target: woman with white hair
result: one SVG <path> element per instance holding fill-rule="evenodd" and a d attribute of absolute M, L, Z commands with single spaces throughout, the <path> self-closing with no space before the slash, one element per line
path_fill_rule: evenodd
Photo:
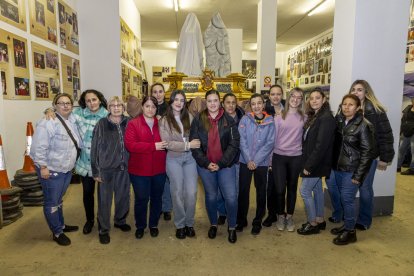
<path fill-rule="evenodd" d="M 120 97 L 116 96 L 110 99 L 108 103 L 108 116 L 99 120 L 94 129 L 93 134 L 91 152 L 91 163 L 93 178 L 99 183 L 98 188 L 98 213 L 99 235 L 100 243 L 105 244 L 110 243 L 110 235 L 109 237 L 111 209 L 113 194 L 115 203 L 114 226 L 121 229 L 124 232 L 130 231 L 131 227 L 126 223 L 126 219 L 129 212 L 130 187 L 129 176 L 127 168 L 129 154 L 125 148 L 124 141 L 125 131 L 129 118 L 123 115 L 125 108 L 124 103 Z"/>

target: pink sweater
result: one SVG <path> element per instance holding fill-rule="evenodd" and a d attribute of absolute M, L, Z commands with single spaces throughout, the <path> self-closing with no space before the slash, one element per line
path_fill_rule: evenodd
<path fill-rule="evenodd" d="M 303 132 L 304 120 L 301 120 L 301 116 L 297 113 L 288 113 L 284 121 L 281 115 L 275 116 L 275 120 L 276 132 L 275 139 L 274 148 L 273 152 L 279 155 L 288 156 L 298 156 L 302 155 L 302 138 Z"/>

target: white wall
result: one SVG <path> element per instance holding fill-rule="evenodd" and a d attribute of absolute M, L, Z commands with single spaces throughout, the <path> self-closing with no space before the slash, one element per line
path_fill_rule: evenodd
<path fill-rule="evenodd" d="M 177 53 L 176 49 L 168 50 L 159 50 L 143 49 L 143 59 L 145 64 L 145 68 L 147 77 L 147 80 L 151 86 L 152 82 L 152 67 L 155 66 L 166 66 L 175 67 L 176 65 L 176 57 Z M 165 85 L 165 89 L 167 90 L 169 86 L 170 85 Z"/>
<path fill-rule="evenodd" d="M 231 72 L 241 72 L 242 70 L 242 52 L 243 42 L 242 44 L 243 36 L 243 30 L 241 29 L 227 29 L 228 33 L 231 59 Z"/>
<path fill-rule="evenodd" d="M 2 137 L 4 151 L 9 179 L 13 179 L 15 172 L 23 167 L 23 163 L 26 140 L 26 128 L 27 122 L 32 122 L 34 127 L 38 120 L 42 118 L 43 112 L 46 108 L 51 106 L 51 101 L 34 101 L 35 90 L 34 85 L 34 79 L 31 44 L 32 41 L 63 54 L 79 59 L 79 56 L 48 42 L 30 34 L 28 30 L 30 26 L 27 26 L 27 31 L 23 31 L 0 21 L 0 28 L 27 39 L 27 45 L 28 63 L 30 75 L 30 89 L 32 100 L 4 100 L 0 95 L 0 133 Z M 66 3 L 75 10 L 77 5 L 78 0 L 65 0 Z M 29 0 L 26 0 L 26 22 L 30 24 L 29 15 Z M 62 80 L 60 75 L 61 90 L 62 88 Z"/>

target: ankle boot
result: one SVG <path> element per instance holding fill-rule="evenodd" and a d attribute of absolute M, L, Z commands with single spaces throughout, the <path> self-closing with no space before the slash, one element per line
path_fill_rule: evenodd
<path fill-rule="evenodd" d="M 357 241 L 356 233 L 355 229 L 351 230 L 347 230 L 345 229 L 342 233 L 337 236 L 333 241 L 334 244 L 339 245 L 346 245 Z"/>
<path fill-rule="evenodd" d="M 338 235 L 344 232 L 345 230 L 345 225 L 342 225 L 342 226 L 331 229 L 331 234 L 336 235 Z"/>

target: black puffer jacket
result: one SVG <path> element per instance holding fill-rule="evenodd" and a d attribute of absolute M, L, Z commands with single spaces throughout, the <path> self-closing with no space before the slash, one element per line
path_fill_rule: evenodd
<path fill-rule="evenodd" d="M 319 112 L 313 124 L 308 129 L 304 129 L 304 137 L 302 146 L 304 167 L 311 175 L 305 175 L 301 172 L 301 177 L 322 177 L 330 175 L 331 168 L 332 152 L 336 125 L 335 120 L 327 106 L 324 106 Z"/>
<path fill-rule="evenodd" d="M 218 128 L 220 139 L 221 148 L 223 153 L 222 159 L 216 163 L 221 168 L 230 167 L 238 161 L 239 154 L 240 138 L 237 125 L 231 116 L 224 112 L 222 116 L 218 122 Z M 199 139 L 201 143 L 201 147 L 197 149 L 192 149 L 192 154 L 198 165 L 206 169 L 210 163 L 207 157 L 208 136 L 208 132 L 203 126 L 198 115 L 192 122 L 191 127 L 189 140 Z"/>
<path fill-rule="evenodd" d="M 337 114 L 336 119 L 337 127 L 335 135 L 333 163 L 333 169 L 338 171 L 351 172 L 353 173 L 352 178 L 362 183 L 369 171 L 372 162 L 376 157 L 374 133 L 373 125 L 365 119 L 361 113 L 358 113 L 345 125 L 345 117 L 341 114 Z"/>
<path fill-rule="evenodd" d="M 391 126 L 386 113 L 384 112 L 377 112 L 374 107 L 372 103 L 368 99 L 364 99 L 364 118 L 368 120 L 375 128 L 375 137 L 377 144 L 376 150 L 376 154 L 375 158 L 379 156 L 380 161 L 388 163 L 392 162 L 395 152 L 393 147 L 394 139 Z"/>
<path fill-rule="evenodd" d="M 410 136 L 414 135 L 414 120 L 410 119 L 413 117 L 408 115 L 410 114 L 408 113 L 414 113 L 414 112 L 410 110 L 412 109 L 413 105 L 408 105 L 403 111 L 403 115 L 401 121 L 401 130 L 400 132 L 406 137 L 412 137 Z"/>

